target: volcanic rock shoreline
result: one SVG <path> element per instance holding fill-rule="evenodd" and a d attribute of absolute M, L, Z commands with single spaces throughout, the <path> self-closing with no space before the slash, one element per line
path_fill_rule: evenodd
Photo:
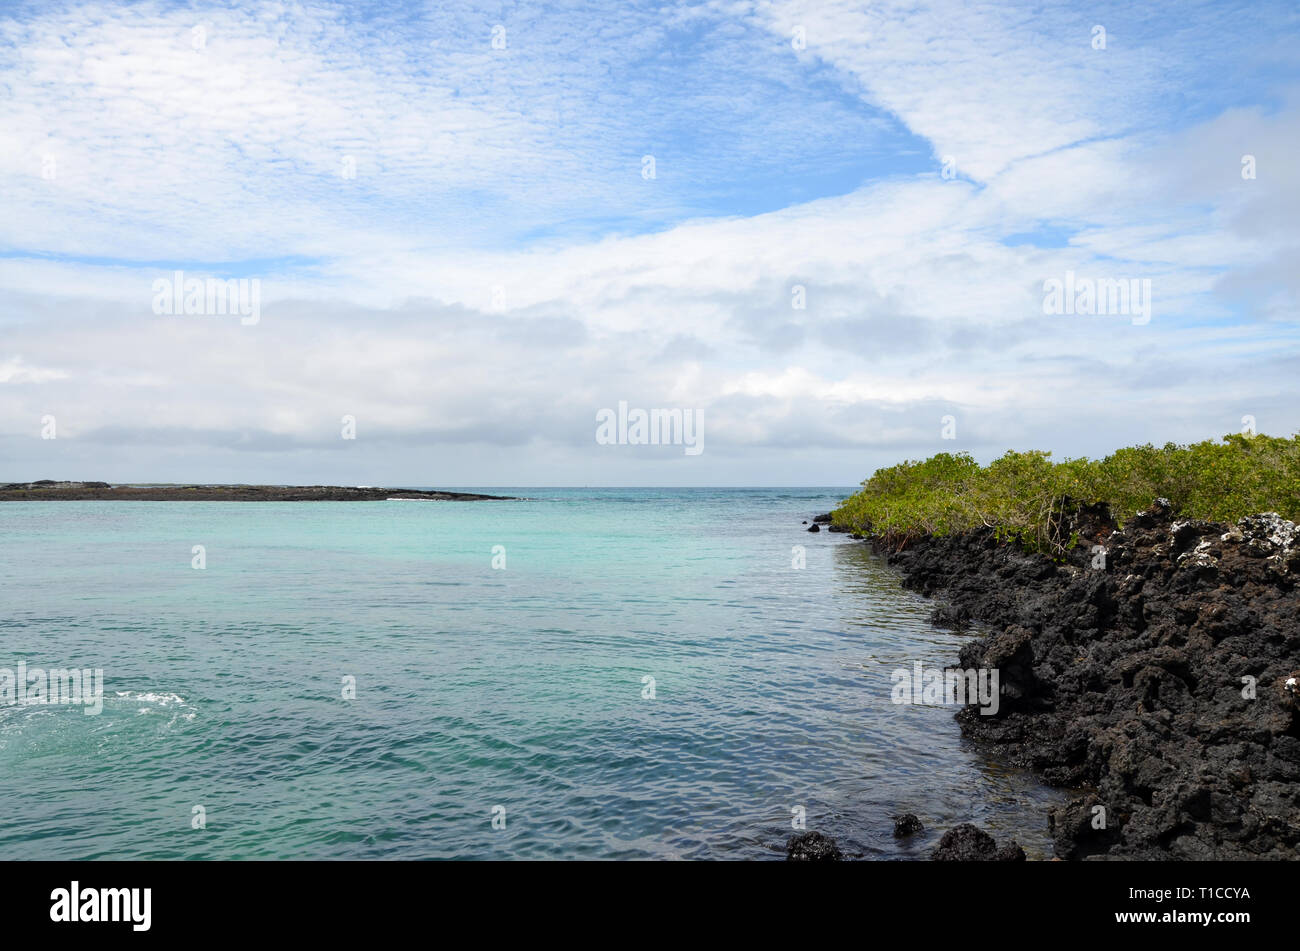
<path fill-rule="evenodd" d="M 377 501 L 390 499 L 448 501 L 514 500 L 512 497 L 455 492 L 367 487 L 237 485 L 166 485 L 162 486 L 112 485 L 102 482 L 64 482 L 42 480 L 37 482 L 0 484 L 0 501 L 238 501 L 242 502 L 291 501 Z"/>
<path fill-rule="evenodd" d="M 1050 785 L 1088 789 L 1048 814 L 1056 854 L 1062 859 L 1295 859 L 1300 831 L 1300 531 L 1275 514 L 1249 516 L 1234 525 L 1175 518 L 1166 500 L 1159 501 L 1127 522 L 1121 532 L 1103 506 L 1082 509 L 1066 529 L 1079 532 L 1079 543 L 1059 561 L 998 541 L 990 528 L 948 537 L 914 539 L 900 550 L 882 552 L 901 573 L 904 586 L 939 601 L 933 621 L 956 629 L 975 621 L 992 632 L 967 643 L 960 651 L 960 668 L 997 668 L 1002 692 L 999 713 L 986 717 L 971 705 L 956 715 L 964 735 L 1002 749 L 1012 763 L 1034 770 Z"/>

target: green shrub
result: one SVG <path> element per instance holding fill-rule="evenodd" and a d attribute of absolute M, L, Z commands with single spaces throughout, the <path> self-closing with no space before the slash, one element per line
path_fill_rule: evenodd
<path fill-rule="evenodd" d="M 1030 550 L 1059 554 L 1074 544 L 1074 538 L 1061 536 L 1062 517 L 1082 504 L 1106 503 L 1119 523 L 1159 497 L 1169 499 L 1177 515 L 1230 522 L 1248 514 L 1274 510 L 1287 519 L 1300 520 L 1300 433 L 1290 438 L 1234 435 L 1184 446 L 1169 443 L 1159 449 L 1150 444 L 1120 449 L 1098 462 L 1083 458 L 1052 462 L 1049 452 L 1009 452 L 982 468 L 968 453 L 941 453 L 922 461 L 908 461 L 877 471 L 833 513 L 833 523 L 852 531 L 875 535 L 897 547 L 920 535 L 942 535 L 989 526 L 1000 539 L 1015 540 Z"/>

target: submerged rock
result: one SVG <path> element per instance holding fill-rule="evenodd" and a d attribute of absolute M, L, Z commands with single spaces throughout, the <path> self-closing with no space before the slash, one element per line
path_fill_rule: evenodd
<path fill-rule="evenodd" d="M 971 824 L 964 823 L 946 831 L 930 857 L 936 861 L 1025 861 L 1026 855 L 1015 841 L 1000 849 L 991 835 Z"/>
<path fill-rule="evenodd" d="M 896 818 L 893 833 L 894 837 L 904 837 L 922 831 L 924 827 L 921 821 L 915 814 L 910 813 L 906 813 Z"/>
<path fill-rule="evenodd" d="M 814 523 L 806 530 L 809 532 L 817 533 L 821 531 L 820 525 Z"/>
<path fill-rule="evenodd" d="M 791 836 L 787 841 L 786 852 L 786 861 L 826 862 L 842 860 L 843 856 L 834 839 L 823 835 L 819 832 L 811 831 Z"/>

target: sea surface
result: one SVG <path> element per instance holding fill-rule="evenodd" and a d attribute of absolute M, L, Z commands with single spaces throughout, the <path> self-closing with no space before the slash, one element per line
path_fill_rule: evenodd
<path fill-rule="evenodd" d="M 894 704 L 894 669 L 952 664 L 966 636 L 931 627 L 929 602 L 900 588 L 896 573 L 845 535 L 807 533 L 802 522 L 830 509 L 852 489 L 464 489 L 527 497 L 510 502 L 0 502 L 0 668 L 100 668 L 104 677 L 103 711 L 0 700 L 0 859 L 498 859 L 778 859 L 799 815 L 854 855 L 878 859 L 923 858 L 946 828 L 969 820 L 1020 842 L 1032 857 L 1050 857 L 1045 810 L 1061 796 L 959 737 L 953 707 Z M 927 829 L 911 839 L 894 840 L 892 816 L 918 813 Z"/>

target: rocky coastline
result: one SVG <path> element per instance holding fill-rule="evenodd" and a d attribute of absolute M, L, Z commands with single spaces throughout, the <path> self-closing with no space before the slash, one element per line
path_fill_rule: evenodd
<path fill-rule="evenodd" d="M 1300 531 L 1276 514 L 1253 515 L 1232 524 L 1177 518 L 1165 500 L 1158 501 L 1120 528 L 1104 506 L 1082 507 L 1063 528 L 1079 542 L 1061 558 L 1027 553 L 985 529 L 942 537 L 922 536 L 890 551 L 877 539 L 866 538 L 901 573 L 903 586 L 935 599 L 934 623 L 958 629 L 977 623 L 987 633 L 966 643 L 954 667 L 998 669 L 1002 696 L 996 716 L 966 706 L 956 717 L 965 736 L 1002 749 L 1011 762 L 1034 771 L 1050 785 L 1087 790 L 1047 816 L 1059 859 L 1295 859 L 1300 828 Z"/>
<path fill-rule="evenodd" d="M 67 482 L 41 480 L 36 482 L 0 484 L 0 501 L 223 501 L 256 502 L 423 500 L 440 501 L 479 501 L 512 500 L 512 497 L 457 492 L 383 488 L 377 487 L 234 485 L 113 485 L 103 482 Z"/>

